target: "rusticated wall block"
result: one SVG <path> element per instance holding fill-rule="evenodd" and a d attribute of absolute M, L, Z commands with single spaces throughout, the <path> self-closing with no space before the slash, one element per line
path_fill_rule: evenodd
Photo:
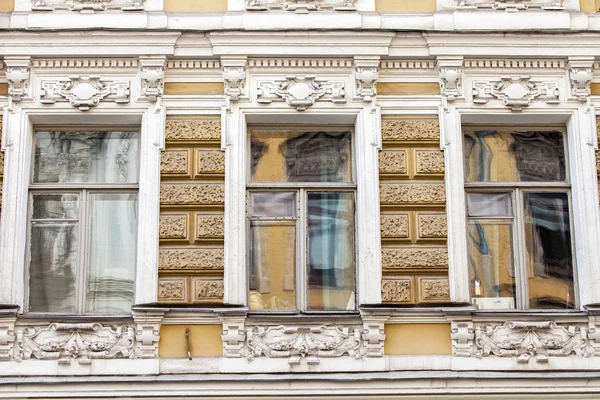
<path fill-rule="evenodd" d="M 410 277 L 384 277 L 382 284 L 382 301 L 386 303 L 402 303 L 406 304 L 413 303 L 412 278 Z"/>
<path fill-rule="evenodd" d="M 418 303 L 427 303 L 450 302 L 450 296 L 449 281 L 447 277 L 418 277 L 419 297 Z"/>
<path fill-rule="evenodd" d="M 445 213 L 417 213 L 418 237 L 424 239 L 442 239 L 447 237 L 447 217 Z"/>
<path fill-rule="evenodd" d="M 400 214 L 385 214 L 381 216 L 381 220 L 380 224 L 381 230 L 381 238 L 410 238 L 409 221 L 409 213 L 402 213 Z"/>
<path fill-rule="evenodd" d="M 222 301 L 224 294 L 224 284 L 222 280 L 218 280 L 213 278 L 205 278 L 197 277 L 192 279 L 193 285 L 192 284 L 194 296 L 193 302 L 197 302 L 218 301 Z"/>
<path fill-rule="evenodd" d="M 161 153 L 161 174 L 172 175 L 190 175 L 190 170 L 189 166 L 190 160 L 190 150 L 184 149 L 180 149 L 176 150 L 167 150 Z"/>
<path fill-rule="evenodd" d="M 384 150 L 379 153 L 379 172 L 383 174 L 392 174 L 407 175 L 407 150 Z"/>
<path fill-rule="evenodd" d="M 208 141 L 210 140 L 219 141 L 221 133 L 221 124 L 220 119 L 211 119 L 208 118 L 204 119 L 176 120 L 167 120 L 165 128 L 166 141 L 180 141 L 201 140 Z"/>
<path fill-rule="evenodd" d="M 390 205 L 395 204 L 402 205 L 427 204 L 438 205 L 445 204 L 446 199 L 445 194 L 445 188 L 443 183 L 400 183 L 398 184 L 384 184 L 380 185 L 380 199 L 382 204 Z"/>
<path fill-rule="evenodd" d="M 213 175 L 216 174 L 225 174 L 225 153 L 219 150 L 209 151 L 205 151 L 197 149 L 196 152 L 196 176 L 201 176 L 205 174 Z"/>
<path fill-rule="evenodd" d="M 440 130 L 439 121 L 436 119 L 382 119 L 382 139 L 385 141 L 438 141 L 440 137 Z"/>
<path fill-rule="evenodd" d="M 184 214 L 164 214 L 160 216 L 160 222 L 159 235 L 160 239 L 184 239 L 188 238 L 188 214 L 186 213 Z"/>
<path fill-rule="evenodd" d="M 447 248 L 443 247 L 401 247 L 397 248 L 384 248 L 382 251 L 382 264 L 383 268 L 390 269 L 431 268 L 447 268 L 448 264 L 448 259 Z"/>
<path fill-rule="evenodd" d="M 209 248 L 166 248 L 164 247 L 159 249 L 159 270 L 222 270 L 224 266 L 224 253 L 223 249 Z"/>
<path fill-rule="evenodd" d="M 415 149 L 416 169 L 416 173 L 426 175 L 430 174 L 435 175 L 439 175 L 444 174 L 445 167 L 444 166 L 444 153 L 439 150 L 429 150 Z"/>
<path fill-rule="evenodd" d="M 187 291 L 186 278 L 159 278 L 158 289 L 158 298 L 159 302 L 180 303 L 185 303 L 187 296 Z"/>
<path fill-rule="evenodd" d="M 160 196 L 161 204 L 166 205 L 175 205 L 179 204 L 186 205 L 217 205 L 224 204 L 224 186 L 220 184 L 162 184 L 160 192 Z"/>
<path fill-rule="evenodd" d="M 224 238 L 224 216 L 222 215 L 196 214 L 196 233 L 197 239 L 218 238 Z"/>

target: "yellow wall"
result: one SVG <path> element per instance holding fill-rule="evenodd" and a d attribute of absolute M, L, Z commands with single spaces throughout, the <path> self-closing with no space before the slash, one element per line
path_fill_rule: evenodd
<path fill-rule="evenodd" d="M 376 11 L 383 13 L 428 13 L 436 11 L 436 0 L 376 0 Z"/>
<path fill-rule="evenodd" d="M 589 13 L 593 13 L 597 12 L 599 7 L 598 0 L 580 0 L 580 9 L 582 12 Z"/>
<path fill-rule="evenodd" d="M 222 325 L 190 325 L 190 335 L 191 355 L 197 357 L 218 357 L 222 356 L 222 339 L 221 341 Z M 163 325 L 160 330 L 159 353 L 159 358 L 182 358 L 187 357 L 186 344 L 185 325 Z"/>
<path fill-rule="evenodd" d="M 452 354 L 452 346 L 450 332 L 450 324 L 385 324 L 386 339 L 384 345 L 386 355 L 448 355 Z"/>
<path fill-rule="evenodd" d="M 219 95 L 224 94 L 224 84 L 221 82 L 165 82 L 164 93 L 167 95 Z"/>
<path fill-rule="evenodd" d="M 14 11 L 14 0 L 0 0 L 0 12 L 10 12 Z"/>
<path fill-rule="evenodd" d="M 227 0 L 164 0 L 164 12 L 175 12 L 198 13 L 221 12 L 227 12 Z"/>
<path fill-rule="evenodd" d="M 435 82 L 381 82 L 377 84 L 377 94 L 380 95 L 440 95 L 440 88 L 439 83 Z"/>

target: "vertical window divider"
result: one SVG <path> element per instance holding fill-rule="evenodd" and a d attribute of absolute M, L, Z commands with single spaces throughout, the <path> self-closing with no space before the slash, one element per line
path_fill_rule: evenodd
<path fill-rule="evenodd" d="M 297 290 L 298 302 L 298 306 L 299 310 L 306 310 L 308 306 L 308 275 L 306 270 L 307 266 L 306 262 L 307 258 L 308 239 L 307 226 L 307 203 L 306 198 L 307 194 L 305 189 L 299 189 L 297 192 L 297 203 L 298 207 L 297 214 L 297 245 L 296 286 L 301 290 Z"/>
<path fill-rule="evenodd" d="M 514 226 L 515 234 L 513 239 L 513 243 L 515 254 L 514 258 L 517 292 L 517 309 L 528 309 L 528 287 L 527 289 L 528 275 L 526 258 L 527 256 L 525 246 L 525 228 L 522 192 L 520 188 L 515 188 L 513 191 L 514 207 L 513 205 L 514 215 Z"/>

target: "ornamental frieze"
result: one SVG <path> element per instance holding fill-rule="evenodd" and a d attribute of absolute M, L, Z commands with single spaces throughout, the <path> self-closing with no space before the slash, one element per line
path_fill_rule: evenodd
<path fill-rule="evenodd" d="M 143 0 L 32 0 L 32 11 L 43 11 L 66 10 L 85 12 L 89 12 L 110 10 L 133 11 L 143 11 Z"/>

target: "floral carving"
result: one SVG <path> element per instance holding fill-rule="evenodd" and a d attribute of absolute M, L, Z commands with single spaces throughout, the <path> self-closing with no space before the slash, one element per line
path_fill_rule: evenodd
<path fill-rule="evenodd" d="M 380 185 L 380 200 L 382 204 L 444 204 L 446 200 L 445 193 L 445 188 L 443 183 L 427 184 L 417 184 L 402 183 L 398 184 L 384 184 Z"/>
<path fill-rule="evenodd" d="M 79 364 L 90 364 L 91 359 L 135 358 L 134 346 L 135 340 L 135 331 L 133 327 L 119 326 L 114 328 L 104 326 L 99 323 L 86 323 L 72 324 L 52 323 L 48 327 L 40 328 L 26 328 L 18 330 L 16 344 L 17 360 L 26 360 L 34 358 L 40 360 L 55 359 L 60 364 L 70 364 L 72 360 L 77 360 Z"/>
<path fill-rule="evenodd" d="M 406 159 L 406 150 L 385 150 L 380 152 L 379 157 L 379 172 L 383 174 L 407 174 Z"/>
<path fill-rule="evenodd" d="M 344 81 L 331 81 L 317 80 L 315 76 L 309 76 L 299 77 L 289 75 L 282 80 L 266 81 L 259 81 L 257 89 L 257 101 L 260 103 L 270 103 L 277 100 L 283 100 L 290 106 L 299 111 L 303 111 L 315 104 L 316 100 L 330 101 L 334 103 L 346 103 Z"/>
<path fill-rule="evenodd" d="M 197 238 L 201 239 L 208 238 L 224 238 L 224 219 L 223 215 L 212 215 L 198 214 L 196 222 L 197 232 Z"/>
<path fill-rule="evenodd" d="M 181 120 L 167 120 L 165 128 L 166 141 L 188 141 L 195 140 L 218 141 L 220 140 L 221 132 L 221 123 L 219 119 L 205 119 Z"/>
<path fill-rule="evenodd" d="M 440 135 L 440 128 L 438 120 L 428 119 L 382 119 L 382 137 L 384 141 L 439 141 Z"/>
<path fill-rule="evenodd" d="M 477 104 L 486 104 L 491 98 L 495 98 L 501 101 L 513 111 L 520 111 L 525 107 L 529 106 L 532 101 L 539 98 L 543 98 L 547 104 L 555 104 L 559 102 L 559 90 L 556 82 L 545 82 L 533 80 L 528 76 L 503 76 L 498 80 L 483 82 L 474 82 L 472 92 L 473 98 L 473 102 Z"/>
<path fill-rule="evenodd" d="M 359 329 L 319 326 L 321 327 L 295 327 L 276 326 L 267 328 L 257 327 L 247 329 L 247 344 L 249 351 L 248 360 L 262 356 L 272 358 L 288 358 L 289 364 L 298 364 L 304 359 L 309 364 L 319 364 L 320 358 L 335 357 L 340 357 L 347 355 L 360 358 L 361 333 Z"/>
<path fill-rule="evenodd" d="M 382 262 L 383 268 L 394 269 L 421 268 L 447 268 L 448 262 L 447 248 L 411 247 L 404 247 L 402 248 L 384 248 L 382 251 Z"/>
<path fill-rule="evenodd" d="M 197 166 L 196 173 L 197 175 L 210 174 L 225 174 L 225 153 L 221 151 L 204 151 L 198 150 L 196 153 L 196 160 Z"/>
<path fill-rule="evenodd" d="M 159 301 L 185 301 L 186 297 L 186 282 L 185 278 L 173 278 L 171 279 L 159 279 L 158 290 L 158 295 Z"/>
<path fill-rule="evenodd" d="M 194 278 L 194 294 L 195 300 L 222 300 L 224 295 L 224 284 L 222 280 L 209 280 L 202 278 Z"/>
<path fill-rule="evenodd" d="M 416 172 L 419 174 L 444 174 L 444 152 L 437 150 L 415 150 L 416 164 Z"/>
<path fill-rule="evenodd" d="M 185 150 L 168 150 L 161 153 L 161 174 L 187 174 L 189 171 L 189 151 Z"/>
<path fill-rule="evenodd" d="M 41 85 L 40 102 L 44 104 L 52 104 L 58 102 L 66 101 L 70 102 L 73 107 L 77 107 L 82 111 L 86 111 L 95 106 L 104 100 L 122 104 L 129 103 L 130 89 L 130 85 L 129 81 L 110 81 L 102 79 L 98 76 L 81 77 L 79 76 L 71 76 L 67 79 L 55 81 L 42 81 Z"/>
<path fill-rule="evenodd" d="M 224 263 L 224 258 L 223 249 L 205 248 L 161 248 L 159 251 L 159 270 L 219 270 L 223 269 Z"/>
<path fill-rule="evenodd" d="M 434 214 L 423 214 L 419 213 L 418 216 L 418 226 L 419 238 L 447 238 L 447 217 L 444 213 Z"/>
<path fill-rule="evenodd" d="M 383 302 L 392 303 L 410 303 L 412 299 L 411 286 L 411 282 L 410 278 L 396 278 L 398 279 L 385 278 L 382 283 L 382 298 Z"/>
<path fill-rule="evenodd" d="M 419 280 L 420 292 L 419 301 L 420 303 L 433 302 L 450 302 L 450 296 L 449 281 L 447 277 L 435 278 L 430 278 L 420 277 Z"/>
<path fill-rule="evenodd" d="M 584 327 L 573 326 L 563 327 L 552 321 L 542 322 L 532 322 L 508 321 L 501 325 L 484 325 L 475 328 L 475 345 L 477 350 L 475 356 L 480 357 L 487 357 L 491 355 L 502 357 L 515 357 L 519 363 L 527 363 L 533 358 L 539 363 L 547 363 L 549 357 L 564 357 L 575 354 L 587 357 L 588 353 L 586 349 L 587 343 L 587 333 Z"/>
<path fill-rule="evenodd" d="M 395 215 L 382 215 L 380 224 L 381 230 L 381 238 L 409 238 L 409 214 L 397 214 Z"/>
<path fill-rule="evenodd" d="M 207 184 L 185 185 L 177 184 L 166 184 L 161 186 L 160 195 L 161 204 L 167 205 L 174 205 L 178 204 L 187 205 L 191 204 L 200 205 L 219 205 L 224 204 L 224 189 L 223 185 Z"/>
<path fill-rule="evenodd" d="M 187 239 L 187 215 L 161 215 L 160 220 L 159 235 L 161 239 Z"/>

